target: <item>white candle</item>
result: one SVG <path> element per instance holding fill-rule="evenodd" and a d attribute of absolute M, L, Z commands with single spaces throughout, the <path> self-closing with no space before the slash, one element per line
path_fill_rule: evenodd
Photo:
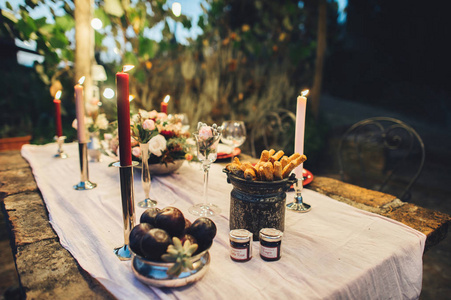
<path fill-rule="evenodd" d="M 84 120 L 84 115 L 85 117 L 84 109 L 83 88 L 82 84 L 84 80 L 84 75 L 79 81 L 79 83 L 74 87 L 75 95 L 76 112 L 77 124 L 77 135 L 79 143 L 86 143 L 85 118 Z"/>
<path fill-rule="evenodd" d="M 300 94 L 302 95 L 297 97 L 296 121 L 295 136 L 295 147 L 294 151 L 297 153 L 304 154 L 304 144 L 305 122 L 306 110 L 307 98 L 305 97 L 308 93 L 307 89 Z M 303 164 L 300 164 L 294 171 L 296 175 L 296 178 L 302 178 L 303 168 Z"/>

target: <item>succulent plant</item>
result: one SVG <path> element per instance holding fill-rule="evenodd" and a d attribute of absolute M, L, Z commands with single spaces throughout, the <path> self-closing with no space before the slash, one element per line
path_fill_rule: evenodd
<path fill-rule="evenodd" d="M 192 254 L 197 250 L 198 246 L 197 244 L 193 244 L 188 240 L 185 241 L 183 245 L 179 238 L 173 236 L 173 244 L 168 246 L 167 253 L 162 255 L 161 257 L 164 261 L 168 262 L 172 262 L 175 264 L 167 270 L 167 274 L 171 276 L 178 276 L 184 269 L 188 269 L 193 270 L 193 265 L 191 259 Z"/>

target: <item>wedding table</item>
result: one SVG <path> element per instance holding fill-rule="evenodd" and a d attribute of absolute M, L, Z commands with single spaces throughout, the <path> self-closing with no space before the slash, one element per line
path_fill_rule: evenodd
<path fill-rule="evenodd" d="M 56 151 L 55 143 L 42 146 L 27 145 L 22 148 L 22 156 L 28 161 L 47 208 L 51 225 L 59 237 L 61 245 L 69 251 L 83 269 L 96 279 L 112 294 L 119 299 L 155 299 L 196 299 L 203 298 L 222 299 L 243 298 L 284 299 L 290 297 L 298 299 L 416 299 L 420 295 L 422 279 L 422 257 L 426 238 L 424 234 L 394 220 L 355 208 L 308 189 L 303 189 L 304 200 L 313 206 L 312 210 L 304 214 L 286 211 L 285 228 L 282 244 L 282 259 L 274 262 L 263 261 L 258 255 L 259 243 L 253 242 L 253 259 L 244 263 L 233 262 L 229 256 L 229 211 L 231 186 L 227 181 L 221 165 L 213 164 L 210 172 L 209 199 L 222 209 L 222 214 L 211 219 L 216 223 L 218 231 L 210 251 L 211 263 L 208 271 L 203 279 L 196 283 L 182 288 L 162 289 L 144 285 L 134 277 L 129 262 L 120 261 L 113 252 L 114 248 L 123 244 L 123 228 L 118 168 L 107 166 L 113 159 L 102 156 L 102 162 L 90 162 L 89 167 L 89 179 L 99 185 L 94 190 L 77 191 L 72 188 L 80 179 L 77 143 L 63 145 L 69 159 L 57 159 L 52 156 Z M 167 176 L 152 176 L 151 198 L 158 200 L 158 207 L 174 206 L 180 209 L 192 222 L 197 218 L 189 214 L 188 207 L 202 201 L 202 188 L 203 174 L 199 164 L 186 162 L 179 170 Z M 140 181 L 140 171 L 136 169 L 134 180 L 135 203 L 143 199 L 144 195 Z M 136 206 L 137 222 L 144 209 Z M 287 202 L 292 201 L 295 193 L 287 192 Z"/>

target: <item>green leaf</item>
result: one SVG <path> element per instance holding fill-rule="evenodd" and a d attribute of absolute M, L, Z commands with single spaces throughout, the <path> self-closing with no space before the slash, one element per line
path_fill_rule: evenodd
<path fill-rule="evenodd" d="M 52 47 L 61 49 L 66 47 L 69 43 L 68 39 L 67 38 L 64 33 L 64 32 L 59 31 L 54 32 L 54 35 L 50 37 L 49 41 L 52 46 Z"/>
<path fill-rule="evenodd" d="M 138 66 L 139 62 L 134 53 L 132 52 L 126 52 L 124 56 L 124 65 L 126 64 L 130 64 L 136 66 Z M 136 69 L 132 69 L 129 73 L 134 73 L 132 72 Z"/>
<path fill-rule="evenodd" d="M 143 60 L 147 60 L 151 59 L 155 56 L 154 47 L 154 42 L 151 40 L 147 38 L 140 36 L 139 39 L 139 43 L 138 54 Z"/>
<path fill-rule="evenodd" d="M 124 10 L 120 2 L 120 0 L 105 0 L 104 9 L 106 13 L 117 17 L 122 17 L 124 14 Z"/>
<path fill-rule="evenodd" d="M 55 24 L 59 27 L 65 31 L 68 31 L 75 27 L 75 21 L 72 17 L 68 15 L 63 15 L 65 16 L 56 17 L 55 20 Z"/>

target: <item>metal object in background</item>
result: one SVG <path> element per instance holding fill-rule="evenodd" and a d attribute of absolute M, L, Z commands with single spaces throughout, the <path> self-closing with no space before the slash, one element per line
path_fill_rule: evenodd
<path fill-rule="evenodd" d="M 423 168 L 425 159 L 425 149 L 424 144 L 420 136 L 412 127 L 401 121 L 393 118 L 385 117 L 375 117 L 360 121 L 351 126 L 344 134 L 339 143 L 337 154 L 341 180 L 379 191 L 393 194 L 398 196 L 400 200 L 408 200 L 410 197 L 410 190 L 418 178 Z M 406 187 L 396 194 L 394 185 L 393 190 L 389 190 L 388 186 L 395 181 L 403 183 Z M 359 171 L 354 180 L 349 177 L 349 169 L 356 164 L 358 171 Z M 377 170 L 379 174 L 371 173 L 374 162 L 379 159 L 383 162 L 378 165 L 379 170 Z M 346 162 L 345 157 L 353 156 L 357 163 Z M 402 179 L 399 175 L 403 175 Z"/>
<path fill-rule="evenodd" d="M 115 253 L 120 260 L 130 260 L 132 257 L 132 253 L 129 246 L 129 236 L 130 232 L 135 225 L 136 220 L 134 201 L 133 174 L 133 166 L 138 164 L 136 162 L 132 162 L 132 165 L 128 166 L 121 166 L 119 161 L 113 165 L 119 168 L 120 176 L 121 196 L 122 210 L 123 214 L 124 234 L 124 245 L 120 247 L 113 249 Z"/>
<path fill-rule="evenodd" d="M 74 186 L 75 191 L 76 190 L 90 190 L 96 187 L 98 185 L 89 181 L 88 162 L 87 147 L 87 143 L 79 143 L 79 158 L 80 162 L 81 178 L 80 182 Z"/>
<path fill-rule="evenodd" d="M 53 156 L 57 158 L 62 158 L 64 159 L 68 157 L 67 153 L 65 153 L 62 147 L 66 138 L 66 136 L 58 136 L 60 137 L 55 137 L 58 147 L 58 153 Z"/>

